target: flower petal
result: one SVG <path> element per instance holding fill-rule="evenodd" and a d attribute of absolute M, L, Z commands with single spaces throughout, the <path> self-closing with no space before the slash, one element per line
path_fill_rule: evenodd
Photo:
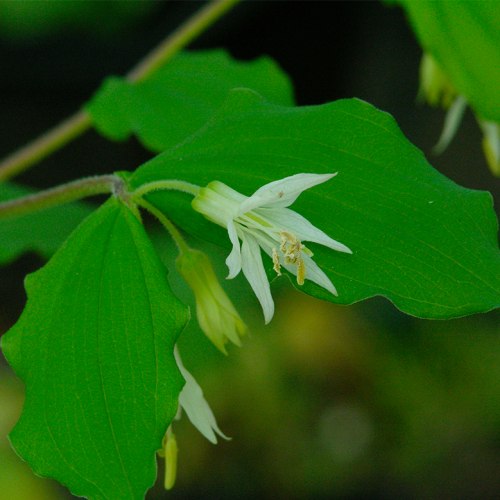
<path fill-rule="evenodd" d="M 304 253 L 301 253 L 306 268 L 305 279 L 312 281 L 329 291 L 334 295 L 338 296 L 337 290 L 328 277 L 314 261 L 311 257 Z M 295 276 L 297 276 L 297 265 L 286 264 L 282 263 L 281 265 L 288 271 Z M 272 258 L 272 251 L 268 248 L 262 247 L 271 258 Z M 284 256 L 280 249 L 278 250 L 282 262 L 284 262 Z"/>
<path fill-rule="evenodd" d="M 233 245 L 233 248 L 226 260 L 226 264 L 229 269 L 229 274 L 227 279 L 232 279 L 240 272 L 242 264 L 242 259 L 240 249 L 240 245 L 234 221 L 231 219 L 227 222 L 227 226 L 229 237 Z"/>
<path fill-rule="evenodd" d="M 236 203 L 240 204 L 245 201 L 248 197 L 240 193 L 223 183 L 219 181 L 213 181 L 207 185 L 207 188 L 224 197 Z"/>
<path fill-rule="evenodd" d="M 233 218 L 237 212 L 239 204 L 227 199 L 211 190 L 208 188 L 201 188 L 199 194 L 192 200 L 191 204 L 194 210 L 200 213 L 209 220 L 225 228 L 226 226 L 226 221 Z"/>
<path fill-rule="evenodd" d="M 271 294 L 269 282 L 263 264 L 260 249 L 256 239 L 250 234 L 245 234 L 243 238 L 242 247 L 242 268 L 243 272 L 259 301 L 263 309 L 266 325 L 270 322 L 274 313 L 274 303 Z"/>
<path fill-rule="evenodd" d="M 434 146 L 433 151 L 436 154 L 440 154 L 444 152 L 455 135 L 467 106 L 467 98 L 463 95 L 459 95 L 448 110 L 445 119 L 444 127 L 440 138 L 437 144 Z"/>
<path fill-rule="evenodd" d="M 337 290 L 328 277 L 312 258 L 305 254 L 302 255 L 306 268 L 306 279 L 312 281 L 322 287 L 331 292 L 333 295 L 338 296 Z"/>
<path fill-rule="evenodd" d="M 223 434 L 218 427 L 214 416 L 208 404 L 204 398 L 202 390 L 192 375 L 187 371 L 183 365 L 177 346 L 174 347 L 174 355 L 179 369 L 186 382 L 184 387 L 179 395 L 179 403 L 185 411 L 193 425 L 197 428 L 204 437 L 214 444 L 218 443 L 214 431 L 225 439 L 230 439 Z"/>
<path fill-rule="evenodd" d="M 305 279 L 313 282 L 324 288 L 332 293 L 333 295 L 338 296 L 337 290 L 330 280 L 327 276 L 312 259 L 312 258 L 302 252 L 302 257 L 304 261 L 306 269 L 305 275 Z M 294 275 L 297 276 L 297 267 L 294 265 L 284 265 L 282 266 Z"/>
<path fill-rule="evenodd" d="M 274 208 L 281 207 L 286 207 L 292 204 L 302 192 L 314 186 L 325 182 L 338 174 L 333 174 L 298 174 L 275 181 L 265 185 L 260 188 L 250 197 L 240 204 L 238 215 L 239 216 L 256 208 L 266 206 L 270 206 Z"/>
<path fill-rule="evenodd" d="M 337 241 L 332 239 L 325 233 L 311 224 L 309 221 L 299 214 L 289 209 L 270 209 L 262 208 L 254 210 L 259 216 L 261 213 L 264 218 L 275 226 L 287 230 L 295 235 L 302 241 L 311 241 L 328 247 L 341 252 L 353 254 L 348 247 Z"/>

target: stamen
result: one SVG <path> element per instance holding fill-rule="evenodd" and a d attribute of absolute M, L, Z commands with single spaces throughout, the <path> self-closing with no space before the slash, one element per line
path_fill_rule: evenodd
<path fill-rule="evenodd" d="M 281 276 L 280 265 L 280 261 L 279 263 L 280 258 L 277 250 L 275 249 L 277 248 L 273 248 L 272 251 L 273 268 L 276 272 L 278 276 Z"/>
<path fill-rule="evenodd" d="M 302 258 L 301 257 L 297 263 L 297 282 L 300 286 L 304 284 L 306 271 L 304 262 Z"/>
<path fill-rule="evenodd" d="M 293 233 L 285 230 L 280 230 L 281 242 L 280 250 L 284 253 L 285 259 L 284 264 L 295 264 L 297 267 L 297 284 L 302 285 L 305 280 L 305 265 L 301 255 L 302 249 L 307 255 L 312 254 L 300 241 Z"/>

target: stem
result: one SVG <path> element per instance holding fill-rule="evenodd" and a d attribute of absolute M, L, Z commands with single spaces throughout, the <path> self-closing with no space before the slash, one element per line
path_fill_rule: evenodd
<path fill-rule="evenodd" d="M 78 180 L 38 193 L 0 203 L 0 219 L 24 215 L 24 214 L 39 210 L 43 210 L 58 205 L 81 199 L 85 197 L 101 194 L 110 193 L 121 192 L 124 182 L 121 178 L 115 175 L 102 175 Z"/>
<path fill-rule="evenodd" d="M 188 193 L 194 196 L 198 195 L 201 188 L 200 187 L 183 181 L 173 180 L 161 180 L 145 184 L 136 189 L 132 194 L 131 197 L 132 200 L 137 203 L 140 198 L 146 194 L 152 191 L 165 189 L 168 190 L 176 190 Z"/>
<path fill-rule="evenodd" d="M 180 233 L 170 220 L 160 211 L 150 203 L 143 199 L 138 199 L 135 203 L 148 211 L 156 217 L 170 234 L 175 242 L 181 254 L 190 250 L 188 246 L 182 237 Z"/>
<path fill-rule="evenodd" d="M 136 82 L 145 78 L 159 66 L 163 64 L 199 35 L 233 6 L 241 0 L 215 0 L 201 9 L 172 33 L 155 49 L 134 67 L 126 76 L 129 81 Z M 5 181 L 26 170 L 75 138 L 81 135 L 91 127 L 92 123 L 86 111 L 82 109 L 49 131 L 25 146 L 21 148 L 0 162 L 0 182 Z"/>
<path fill-rule="evenodd" d="M 80 110 L 72 116 L 62 122 L 30 143 L 24 146 L 8 156 L 0 163 L 0 181 L 5 181 L 29 168 L 90 128 L 91 124 L 90 118 L 84 110 Z"/>
<path fill-rule="evenodd" d="M 127 79 L 134 82 L 142 80 L 164 63 L 199 35 L 236 4 L 242 0 L 215 0 L 206 5 L 180 26 L 134 68 L 127 75 Z"/>

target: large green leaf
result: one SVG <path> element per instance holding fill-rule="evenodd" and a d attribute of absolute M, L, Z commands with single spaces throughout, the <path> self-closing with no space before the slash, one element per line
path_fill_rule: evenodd
<path fill-rule="evenodd" d="M 452 80 L 459 93 L 464 94 L 474 109 L 485 120 L 500 121 L 500 5 L 498 1 L 431 1 L 397 0 L 405 9 L 424 49 L 435 57 Z"/>
<path fill-rule="evenodd" d="M 360 100 L 343 100 L 319 106 L 288 108 L 267 103 L 252 91 L 233 90 L 224 108 L 216 118 L 188 141 L 158 156 L 138 169 L 131 179 L 133 187 L 163 178 L 182 179 L 202 186 L 213 180 L 219 180 L 248 196 L 265 183 L 298 173 L 339 173 L 335 178 L 302 194 L 291 207 L 329 235 L 353 249 L 354 255 L 344 254 L 310 243 L 317 262 L 340 292 L 337 298 L 307 280 L 301 289 L 310 294 L 339 303 L 348 304 L 376 295 L 384 295 L 405 312 L 426 318 L 448 318 L 491 309 L 500 306 L 500 255 L 497 244 L 497 222 L 489 193 L 462 188 L 440 174 L 429 165 L 420 151 L 407 141 L 391 116 Z M 211 242 L 229 246 L 228 234 L 193 211 L 190 205 L 191 197 L 183 193 L 160 191 L 148 193 L 149 200 L 190 233 Z M 272 275 L 272 262 L 267 260 L 267 267 Z"/>
<path fill-rule="evenodd" d="M 108 77 L 86 108 L 94 125 L 100 133 L 113 140 L 124 140 L 132 133 L 136 134 L 145 147 L 156 152 L 161 152 L 177 144 L 195 132 L 208 121 L 223 103 L 229 91 L 237 87 L 247 87 L 255 90 L 272 102 L 284 105 L 293 105 L 292 87 L 287 77 L 279 67 L 268 57 L 263 57 L 251 62 L 240 62 L 233 59 L 223 50 L 180 53 L 157 70 L 147 79 L 134 84 L 123 78 Z"/>
<path fill-rule="evenodd" d="M 80 222 L 94 210 L 91 205 L 80 202 L 74 202 L 19 217 L 8 219 L 0 219 L 0 264 L 6 264 L 27 251 L 33 251 L 48 259 L 59 247 Z M 0 183 L 0 201 L 5 201 L 32 194 L 33 191 L 11 183 Z"/>
<path fill-rule="evenodd" d="M 177 409 L 177 398 L 184 382 L 173 357 L 174 343 L 188 319 L 187 309 L 172 294 L 167 283 L 166 272 L 139 222 L 128 208 L 113 198 L 82 223 L 46 266 L 26 278 L 28 303 L 19 321 L 3 338 L 2 347 L 9 362 L 26 385 L 26 401 L 19 421 L 10 436 L 13 447 L 32 467 L 37 474 L 54 478 L 68 487 L 76 495 L 95 500 L 140 500 L 156 477 L 155 451 L 160 448 L 162 438 Z"/>

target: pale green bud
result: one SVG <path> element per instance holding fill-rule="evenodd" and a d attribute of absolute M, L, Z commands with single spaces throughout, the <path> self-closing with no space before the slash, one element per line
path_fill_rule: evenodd
<path fill-rule="evenodd" d="M 158 452 L 159 457 L 165 458 L 165 469 L 164 486 L 166 490 L 172 489 L 175 483 L 177 468 L 177 456 L 178 452 L 177 443 L 171 427 L 170 425 L 162 441 L 162 448 Z"/>
<path fill-rule="evenodd" d="M 487 162 L 490 169 L 493 174 L 498 177 L 500 176 L 500 128 L 498 123 L 490 121 L 486 121 L 478 119 L 478 121 L 482 129 L 484 134 L 482 143 Z"/>
<path fill-rule="evenodd" d="M 420 99 L 425 99 L 431 106 L 441 106 L 446 109 L 450 107 L 458 96 L 456 89 L 448 76 L 437 62 L 431 54 L 424 53 L 421 63 L 420 70 L 420 86 L 418 95 Z"/>
<path fill-rule="evenodd" d="M 179 272 L 189 285 L 195 294 L 197 316 L 200 327 L 207 336 L 220 351 L 227 355 L 225 345 L 229 340 L 238 345 L 242 345 L 239 336 L 245 334 L 246 328 L 238 313 L 220 285 L 209 259 L 204 253 L 196 250 L 191 249 L 181 253 L 176 262 L 177 268 Z"/>

